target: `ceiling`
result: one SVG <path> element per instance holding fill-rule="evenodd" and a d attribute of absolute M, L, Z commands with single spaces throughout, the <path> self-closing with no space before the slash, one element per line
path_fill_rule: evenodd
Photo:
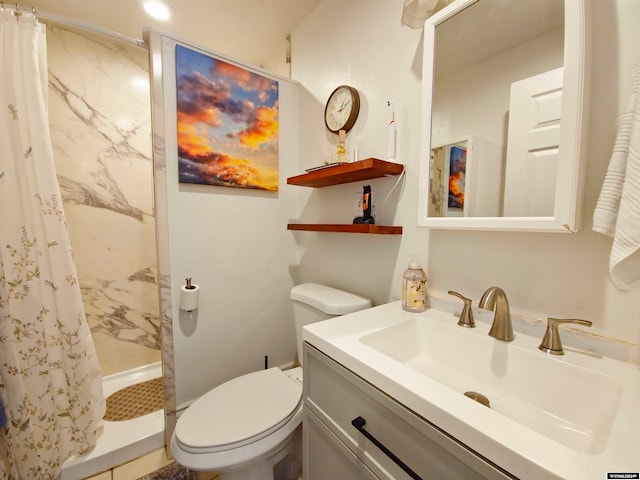
<path fill-rule="evenodd" d="M 164 0 L 173 11 L 173 18 L 166 22 L 151 19 L 144 11 L 140 0 L 25 0 L 18 5 L 27 8 L 36 7 L 39 11 L 63 16 L 111 30 L 132 38 L 142 38 L 143 27 L 152 26 L 196 46 L 222 53 L 231 59 L 261 67 L 284 43 L 284 39 L 302 19 L 308 15 L 321 0 Z"/>

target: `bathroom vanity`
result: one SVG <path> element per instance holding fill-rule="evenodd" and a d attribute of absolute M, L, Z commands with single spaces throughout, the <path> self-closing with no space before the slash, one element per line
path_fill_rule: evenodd
<path fill-rule="evenodd" d="M 537 349 L 541 339 L 517 332 L 513 342 L 503 342 L 488 336 L 489 324 L 478 321 L 476 329 L 457 326 L 460 311 L 431 308 L 419 314 L 405 312 L 398 301 L 304 327 L 304 471 L 306 480 L 333 478 L 364 479 L 444 478 L 449 479 L 603 479 L 611 472 L 640 472 L 640 462 L 637 458 L 637 433 L 640 429 L 640 378 L 638 366 L 570 348 L 563 357 L 547 355 Z M 466 395 L 470 391 L 481 393 L 490 404 L 490 408 Z"/>
<path fill-rule="evenodd" d="M 356 478 L 362 479 L 437 478 L 452 480 L 495 479 L 514 478 L 399 403 L 313 347 L 306 343 L 304 358 L 305 371 L 303 431 L 305 476 L 306 480 L 321 480 L 329 478 L 344 479 Z M 354 427 L 353 422 L 376 439 L 363 442 L 366 434 Z M 383 447 L 375 445 L 376 440 Z"/>

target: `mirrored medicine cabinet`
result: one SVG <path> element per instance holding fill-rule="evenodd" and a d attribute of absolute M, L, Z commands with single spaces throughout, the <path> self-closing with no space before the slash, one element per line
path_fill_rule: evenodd
<path fill-rule="evenodd" d="M 495 230 L 575 232 L 579 230 L 586 163 L 585 156 L 586 129 L 588 125 L 588 44 L 589 38 L 587 0 L 457 0 L 425 22 L 424 36 L 422 136 L 420 167 L 419 225 L 434 228 Z"/>

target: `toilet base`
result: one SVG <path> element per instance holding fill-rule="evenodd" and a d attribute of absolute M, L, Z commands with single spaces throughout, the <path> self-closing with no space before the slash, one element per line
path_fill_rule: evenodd
<path fill-rule="evenodd" d="M 220 476 L 220 480 L 297 480 L 302 478 L 302 425 L 299 425 L 289 439 L 284 443 L 279 451 L 250 464 L 229 470 L 219 472 Z"/>

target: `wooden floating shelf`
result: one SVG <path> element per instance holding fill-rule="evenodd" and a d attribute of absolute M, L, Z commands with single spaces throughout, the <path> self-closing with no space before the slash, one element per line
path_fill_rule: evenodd
<path fill-rule="evenodd" d="M 388 176 L 400 175 L 404 170 L 404 165 L 373 158 L 368 158 L 357 162 L 341 164 L 319 169 L 287 179 L 287 184 L 310 187 L 322 187 L 353 182 Z"/>
<path fill-rule="evenodd" d="M 373 158 L 368 158 L 357 162 L 340 164 L 314 170 L 301 175 L 288 178 L 287 183 L 291 185 L 303 186 L 316 188 L 378 178 L 388 176 L 394 176 L 403 173 L 404 165 Z M 288 224 L 286 229 L 298 231 L 331 232 L 394 235 L 402 235 L 402 226 L 387 226 L 363 224 Z"/>
<path fill-rule="evenodd" d="M 326 232 L 360 233 L 367 234 L 401 235 L 403 230 L 401 226 L 387 226 L 363 224 L 287 224 L 287 230 L 303 231 Z"/>

